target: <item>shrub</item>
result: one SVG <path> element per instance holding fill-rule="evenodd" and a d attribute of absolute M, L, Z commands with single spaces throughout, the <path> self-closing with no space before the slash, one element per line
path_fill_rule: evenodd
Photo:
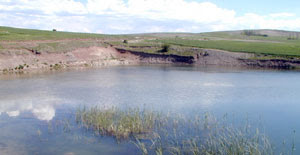
<path fill-rule="evenodd" d="M 20 65 L 19 65 L 18 69 L 20 70 L 24 69 L 24 66 Z"/>
<path fill-rule="evenodd" d="M 251 30 L 244 30 L 243 34 L 244 32 L 244 35 L 251 36 L 255 35 L 255 31 Z"/>
<path fill-rule="evenodd" d="M 55 64 L 53 67 L 53 69 L 57 70 L 62 68 L 62 66 L 58 64 Z"/>
<path fill-rule="evenodd" d="M 54 29 L 51 31 L 55 32 L 58 30 Z"/>
<path fill-rule="evenodd" d="M 242 34 L 244 35 L 251 36 L 257 36 L 264 37 L 268 37 L 268 35 L 266 34 L 260 34 L 258 31 L 258 33 L 254 30 L 244 30 Z"/>
<path fill-rule="evenodd" d="M 124 40 L 123 43 L 128 44 L 128 40 Z"/>
<path fill-rule="evenodd" d="M 160 50 L 160 52 L 165 53 L 169 51 L 170 47 L 171 46 L 167 44 L 163 44 L 165 45 L 162 45 L 162 50 Z"/>

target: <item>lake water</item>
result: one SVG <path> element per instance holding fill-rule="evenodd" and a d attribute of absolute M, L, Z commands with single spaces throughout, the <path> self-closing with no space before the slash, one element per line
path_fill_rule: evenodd
<path fill-rule="evenodd" d="M 300 130 L 300 72 L 294 71 L 252 70 L 245 70 L 222 68 L 189 67 L 185 66 L 131 66 L 127 67 L 116 67 L 75 71 L 71 71 L 32 75 L 17 76 L 1 76 L 0 81 L 0 154 L 79 154 L 136 154 L 140 151 L 130 142 L 117 143 L 112 137 L 98 136 L 75 125 L 66 129 L 66 122 L 73 124 L 73 116 L 77 108 L 83 105 L 97 105 L 107 107 L 113 106 L 122 108 L 131 107 L 138 107 L 160 111 L 170 111 L 186 115 L 209 112 L 219 117 L 226 114 L 230 115 L 231 120 L 238 122 L 246 119 L 255 124 L 263 126 L 264 131 L 270 138 L 276 149 L 281 148 L 282 141 L 287 141 L 287 149 L 291 149 L 292 145 L 289 141 L 295 140 L 295 154 L 300 154 Z"/>

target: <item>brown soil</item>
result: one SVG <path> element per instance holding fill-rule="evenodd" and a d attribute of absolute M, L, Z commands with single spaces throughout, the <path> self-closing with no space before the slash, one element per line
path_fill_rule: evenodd
<path fill-rule="evenodd" d="M 241 63 L 240 59 L 248 59 L 255 56 L 253 55 L 255 54 L 241 53 L 230 52 L 226 51 L 213 49 L 203 49 L 202 52 L 200 52 L 198 53 L 196 58 L 197 58 L 196 64 L 199 65 L 210 65 L 235 66 L 242 66 L 245 65 Z"/>
<path fill-rule="evenodd" d="M 47 53 L 35 54 L 32 52 L 27 50 L 23 50 L 22 54 L 18 54 L 13 52 L 2 54 L 0 56 L 0 70 L 19 71 L 20 69 L 20 65 L 23 66 L 23 70 L 46 69 L 57 69 L 69 67 L 92 66 L 99 67 L 97 66 L 118 65 L 135 63 L 138 58 L 132 54 L 122 53 L 119 52 L 115 49 L 111 47 L 90 47 L 88 48 L 80 48 L 70 52 L 62 53 Z"/>
<path fill-rule="evenodd" d="M 69 52 L 53 53 L 35 53 L 29 50 L 20 49 L 16 52 L 12 51 L 0 54 L 0 71 L 7 72 L 16 72 L 23 71 L 59 69 L 71 67 L 95 67 L 119 65 L 142 64 L 174 64 L 172 63 L 181 64 L 206 65 L 233 66 L 269 67 L 282 68 L 300 67 L 300 61 L 282 60 L 254 60 L 248 59 L 254 56 L 253 54 L 228 52 L 220 50 L 210 49 L 196 49 L 195 56 L 182 56 L 174 55 L 154 54 L 132 51 L 121 49 L 117 49 L 113 47 L 100 47 L 92 46 L 94 47 L 80 48 Z"/>

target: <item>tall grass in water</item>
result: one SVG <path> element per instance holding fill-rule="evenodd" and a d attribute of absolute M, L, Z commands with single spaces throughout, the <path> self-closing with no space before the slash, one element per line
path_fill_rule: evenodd
<path fill-rule="evenodd" d="M 266 136 L 257 129 L 253 128 L 250 128 L 248 124 L 244 127 L 239 128 L 235 127 L 223 120 L 218 120 L 211 115 L 207 113 L 202 116 L 201 115 L 189 118 L 178 114 L 169 113 L 167 114 L 163 114 L 156 112 L 138 109 L 139 108 L 133 109 L 122 110 L 115 108 L 102 109 L 97 107 L 92 107 L 90 108 L 85 107 L 77 109 L 76 120 L 78 124 L 101 135 L 108 136 L 112 136 L 118 139 L 126 139 L 135 144 L 142 154 L 155 154 L 159 155 L 164 154 L 171 154 L 220 155 L 236 155 L 245 154 L 253 155 L 274 154 L 272 146 Z"/>
<path fill-rule="evenodd" d="M 77 110 L 76 117 L 76 122 L 80 124 L 87 129 L 91 129 L 98 133 L 102 135 L 107 135 L 116 137 L 118 139 L 127 139 L 131 136 L 139 134 L 147 134 L 151 132 L 154 127 L 156 120 L 159 120 L 159 114 L 157 113 L 149 112 L 145 110 L 141 111 L 139 108 L 125 110 L 123 111 L 117 108 L 103 109 L 97 107 L 93 107 L 89 108 L 84 107 Z"/>
<path fill-rule="evenodd" d="M 274 154 L 273 148 L 268 138 L 264 134 L 259 132 L 259 130 L 254 128 L 250 128 L 249 126 L 238 128 L 224 122 L 224 120 L 217 120 L 211 114 L 206 114 L 202 117 L 198 116 L 189 119 L 176 117 L 171 119 L 178 121 L 173 124 L 173 131 L 167 128 L 167 132 L 160 132 L 166 128 L 163 127 L 156 131 L 160 134 L 158 137 L 152 139 L 151 143 L 144 141 L 144 143 L 138 139 L 136 144 L 143 153 L 145 149 L 153 154 L 174 154 L 179 155 L 179 154 L 210 155 L 237 155 L 244 154 L 255 155 Z"/>

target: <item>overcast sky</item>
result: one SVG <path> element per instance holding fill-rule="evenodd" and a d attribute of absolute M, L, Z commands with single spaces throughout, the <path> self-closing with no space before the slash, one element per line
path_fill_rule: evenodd
<path fill-rule="evenodd" d="M 86 32 L 111 34 L 130 33 L 161 32 L 200 32 L 230 30 L 247 29 L 271 29 L 300 30 L 300 0 L 251 0 L 247 1 L 241 0 L 209 0 L 205 1 L 201 0 L 0 0 L 0 25 L 24 28 L 41 29 L 49 30 L 56 29 L 62 31 Z"/>

